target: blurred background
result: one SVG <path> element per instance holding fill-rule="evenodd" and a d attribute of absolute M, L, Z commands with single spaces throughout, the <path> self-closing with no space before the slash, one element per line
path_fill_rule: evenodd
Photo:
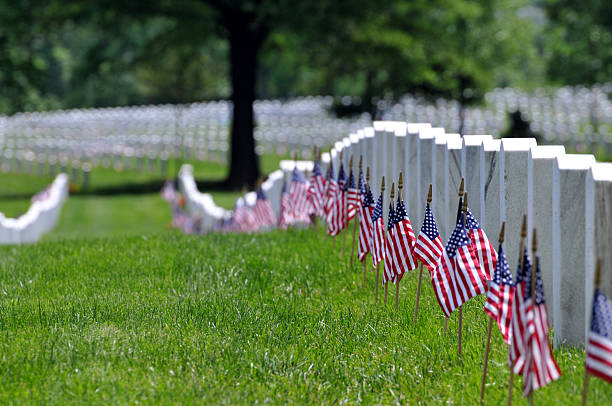
<path fill-rule="evenodd" d="M 429 122 L 450 132 L 502 136 L 537 137 L 539 143 L 564 144 L 568 152 L 594 153 L 598 160 L 612 160 L 612 2 L 603 0 L 376 0 L 243 1 L 219 0 L 84 1 L 62 0 L 0 1 L 0 212 L 13 218 L 27 211 L 31 196 L 45 188 L 60 171 L 69 174 L 72 195 L 63 210 L 58 229 L 48 238 L 87 233 L 94 235 L 161 230 L 170 222 L 170 211 L 158 194 L 165 179 L 174 178 L 181 163 L 193 163 L 200 190 L 213 191 L 218 204 L 229 208 L 243 187 L 253 187 L 257 179 L 277 168 L 279 160 L 296 154 L 311 159 L 313 144 L 322 148 L 377 119 Z"/>

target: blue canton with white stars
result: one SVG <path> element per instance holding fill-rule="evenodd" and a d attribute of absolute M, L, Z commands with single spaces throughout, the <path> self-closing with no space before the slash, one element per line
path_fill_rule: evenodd
<path fill-rule="evenodd" d="M 345 185 L 344 191 L 347 191 L 348 188 L 355 189 L 356 187 L 354 178 L 352 170 L 351 170 L 348 182 L 347 181 L 347 185 Z"/>
<path fill-rule="evenodd" d="M 372 207 L 374 204 L 373 193 L 372 195 L 371 189 L 367 188 L 366 189 L 363 204 L 364 207 Z"/>
<path fill-rule="evenodd" d="M 260 188 L 262 187 L 258 188 L 256 192 L 257 198 L 257 200 L 265 200 L 267 199 L 265 194 L 262 188 Z"/>
<path fill-rule="evenodd" d="M 468 235 L 463 225 L 463 215 L 461 215 L 460 220 L 457 224 L 454 230 L 446 247 L 447 255 L 448 253 L 449 258 L 453 258 L 456 254 L 459 247 L 465 246 L 470 244 L 470 240 Z"/>
<path fill-rule="evenodd" d="M 389 205 L 389 211 L 388 226 L 388 230 L 390 230 L 394 227 L 397 222 L 395 214 L 395 210 L 394 209 L 392 201 Z"/>
<path fill-rule="evenodd" d="M 599 289 L 596 289 L 594 297 L 594 301 L 591 325 L 591 331 L 612 340 L 612 301 L 605 296 Z"/>
<path fill-rule="evenodd" d="M 382 206 L 383 204 L 383 198 L 382 191 L 379 197 L 374 210 L 372 213 L 372 220 L 374 224 L 379 218 L 382 218 L 383 214 Z"/>
<path fill-rule="evenodd" d="M 470 230 L 480 229 L 480 226 L 476 219 L 469 209 L 470 208 L 467 208 L 466 215 L 466 227 Z"/>
<path fill-rule="evenodd" d="M 362 196 L 366 194 L 366 183 L 364 175 L 362 170 L 360 170 L 359 179 L 359 192 Z"/>
<path fill-rule="evenodd" d="M 292 180 L 293 182 L 306 183 L 307 181 L 306 177 L 303 174 L 296 166 L 293 171 L 293 175 Z"/>
<path fill-rule="evenodd" d="M 424 222 L 421 231 L 432 241 L 436 239 L 439 235 L 436 223 L 429 204 L 427 204 Z"/>
<path fill-rule="evenodd" d="M 497 264 L 495 269 L 493 281 L 499 285 L 503 284 L 513 286 L 513 280 L 509 265 L 506 257 L 502 247 L 500 247 L 498 255 L 498 259 Z"/>
<path fill-rule="evenodd" d="M 338 182 L 344 192 L 346 190 L 345 188 L 346 180 L 347 180 L 345 171 L 344 170 L 343 165 L 341 162 L 338 176 Z"/>
<path fill-rule="evenodd" d="M 313 172 L 315 176 L 320 176 L 322 175 L 322 171 L 319 160 L 315 160 Z"/>
<path fill-rule="evenodd" d="M 399 197 L 396 204 L 395 212 L 397 220 L 398 223 L 408 218 L 404 202 Z"/>

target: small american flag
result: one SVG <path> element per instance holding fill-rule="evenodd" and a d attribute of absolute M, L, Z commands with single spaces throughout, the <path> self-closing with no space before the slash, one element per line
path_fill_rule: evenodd
<path fill-rule="evenodd" d="M 525 294 L 524 298 L 528 322 L 527 323 L 527 346 L 526 367 L 523 374 L 524 380 L 523 395 L 526 397 L 533 391 L 538 389 L 558 379 L 561 374 L 560 370 L 553 356 L 549 338 L 549 326 L 539 263 L 539 258 L 536 256 L 535 305 L 532 304 L 531 289 L 531 275 L 527 273 L 525 282 L 526 286 Z"/>
<path fill-rule="evenodd" d="M 525 280 L 527 275 L 531 275 L 531 260 L 525 247 L 523 255 L 523 268 L 520 267 L 520 258 L 515 285 L 515 289 L 512 301 L 510 343 L 508 363 L 514 374 L 518 374 L 523 372 L 525 361 L 527 344 L 526 340 L 527 320 L 526 309 L 524 305 L 524 297 L 526 286 Z"/>
<path fill-rule="evenodd" d="M 325 191 L 325 179 L 323 176 L 319 160 L 317 159 L 314 163 L 314 168 L 310 180 L 307 194 L 310 205 L 310 213 L 320 217 L 324 216 L 324 209 L 325 201 L 324 197 Z"/>
<path fill-rule="evenodd" d="M 463 224 L 463 214 L 458 222 L 442 255 L 439 260 L 432 278 L 435 293 L 443 311 L 447 317 L 456 309 L 473 297 L 486 292 L 486 278 L 480 269 L 477 255 L 466 230 Z"/>
<path fill-rule="evenodd" d="M 359 223 L 360 227 L 359 234 L 359 240 L 358 257 L 360 261 L 364 261 L 367 254 L 370 250 L 369 241 L 370 243 L 373 228 L 372 219 L 372 213 L 374 209 L 374 200 L 370 189 L 367 187 L 365 178 L 362 171 L 360 173 L 359 180 L 360 194 L 362 201 L 359 207 Z"/>
<path fill-rule="evenodd" d="M 334 236 L 340 232 L 337 228 L 337 209 L 336 200 L 338 196 L 339 192 L 339 185 L 336 179 L 332 176 L 327 182 L 327 195 L 328 199 L 325 207 L 329 207 L 327 214 L 327 223 L 328 227 L 327 230 L 328 234 Z"/>
<path fill-rule="evenodd" d="M 501 245 L 500 245 L 496 267 L 492 279 L 489 284 L 484 310 L 491 318 L 497 322 L 505 342 L 510 344 L 510 325 L 512 314 L 512 300 L 515 289 L 507 259 Z"/>
<path fill-rule="evenodd" d="M 287 229 L 288 226 L 293 222 L 292 213 L 292 209 L 291 204 L 285 183 L 283 183 L 283 188 L 281 194 L 280 208 L 279 223 L 279 228 L 283 229 Z"/>
<path fill-rule="evenodd" d="M 372 237 L 370 244 L 372 262 L 375 268 L 380 261 L 384 260 L 385 238 L 385 227 L 383 219 L 383 194 L 381 193 L 372 214 L 372 222 L 373 226 Z"/>
<path fill-rule="evenodd" d="M 257 221 L 252 207 L 248 206 L 245 202 L 243 198 L 238 198 L 235 203 L 234 212 L 234 221 L 239 231 L 245 232 L 249 232 L 253 231 L 257 229 Z"/>
<path fill-rule="evenodd" d="M 310 220 L 309 214 L 310 210 L 310 204 L 308 198 L 308 182 L 306 178 L 296 165 L 293 170 L 292 179 L 290 184 L 289 193 L 293 211 L 293 222 L 309 222 Z"/>
<path fill-rule="evenodd" d="M 333 207 L 333 204 L 336 191 L 337 183 L 334 179 L 333 172 L 333 162 L 330 161 L 329 166 L 327 172 L 327 176 L 325 184 L 325 194 L 324 207 L 325 217 L 329 224 L 329 217 Z"/>
<path fill-rule="evenodd" d="M 359 191 L 356 186 L 354 176 L 351 168 L 349 179 L 346 189 L 346 194 L 347 216 L 346 223 L 348 224 L 357 214 L 358 206 L 359 208 Z"/>
<path fill-rule="evenodd" d="M 588 341 L 586 348 L 586 369 L 588 373 L 592 374 L 612 383 L 612 302 L 597 288 L 594 295 L 591 325 Z"/>
<path fill-rule="evenodd" d="M 253 209 L 256 221 L 256 229 L 272 227 L 276 223 L 276 219 L 270 202 L 267 198 L 262 188 L 260 186 L 257 191 L 257 199 Z"/>
<path fill-rule="evenodd" d="M 404 202 L 398 198 L 395 209 L 390 208 L 389 217 L 389 227 L 386 247 L 385 272 L 389 272 L 388 277 L 396 282 L 398 282 L 406 271 L 413 270 L 418 266 L 413 252 L 416 239 L 409 219 L 406 212 Z"/>
<path fill-rule="evenodd" d="M 338 177 L 338 189 L 336 195 L 334 207 L 335 215 L 335 229 L 338 233 L 346 227 L 346 205 L 347 187 L 348 187 L 346 174 L 343 167 L 343 165 L 341 162 Z"/>
<path fill-rule="evenodd" d="M 466 228 L 467 226 L 469 236 L 476 250 L 481 267 L 485 274 L 487 279 L 490 280 L 495 270 L 497 259 L 497 254 L 494 248 L 483 229 L 480 226 L 476 219 L 468 208 L 466 212 Z"/>
<path fill-rule="evenodd" d="M 424 221 L 420 232 L 417 238 L 414 250 L 415 258 L 419 260 L 423 265 L 429 269 L 430 273 L 434 272 L 443 250 L 443 244 L 437 228 L 436 222 L 429 204 L 427 204 Z"/>

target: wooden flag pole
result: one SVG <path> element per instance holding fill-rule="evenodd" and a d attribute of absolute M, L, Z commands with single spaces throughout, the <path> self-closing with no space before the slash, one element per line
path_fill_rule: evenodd
<path fill-rule="evenodd" d="M 359 213 L 356 213 L 354 219 L 354 224 L 352 240 L 351 256 L 350 261 L 350 265 L 353 266 L 354 256 L 355 244 L 356 236 L 357 224 L 359 216 Z M 362 169 L 363 157 L 364 156 L 360 155 L 359 164 L 359 173 L 361 173 Z M 357 207 L 359 207 L 362 201 L 358 201 L 358 203 Z M 360 198 L 358 193 L 358 199 Z M 357 182 L 359 183 L 359 178 Z M 356 186 L 359 188 L 359 185 Z"/>
<path fill-rule="evenodd" d="M 418 314 L 418 310 L 420 298 L 421 285 L 422 281 L 423 269 L 423 265 L 421 262 L 419 272 L 419 276 L 417 288 L 416 298 L 414 314 L 413 320 L 415 324 L 417 322 Z M 432 184 L 430 184 L 429 187 L 428 195 L 427 200 L 427 204 L 430 205 L 432 200 Z M 445 322 L 445 326 L 444 333 L 446 330 L 446 319 Z"/>
<path fill-rule="evenodd" d="M 464 178 L 462 178 L 461 181 L 458 195 L 459 199 L 456 222 L 458 222 L 459 221 L 462 209 L 462 204 L 464 192 Z M 445 337 L 447 330 L 448 321 L 448 317 L 445 317 L 443 331 L 443 337 Z"/>
<path fill-rule="evenodd" d="M 586 360 L 585 363 L 585 373 L 583 385 L 582 398 L 582 406 L 585 406 L 587 402 L 588 388 L 590 374 L 586 371 Z M 599 287 L 601 274 L 601 259 L 598 258 L 596 265 L 595 278 L 595 284 L 594 288 L 596 289 Z"/>
<path fill-rule="evenodd" d="M 489 316 L 489 323 L 487 337 L 486 342 L 484 362 L 483 369 L 483 375 L 481 383 L 480 398 L 480 404 L 483 404 L 488 363 L 489 354 L 490 350 L 490 346 L 491 336 L 493 324 L 493 319 Z M 501 251 L 502 244 L 504 239 L 505 225 L 505 220 L 502 224 L 499 236 L 499 247 L 498 252 Z"/>
<path fill-rule="evenodd" d="M 390 196 L 390 204 L 393 204 L 394 198 L 395 185 L 393 181 Z M 389 279 L 385 284 L 385 305 L 387 304 L 388 294 L 388 289 Z M 386 256 L 386 240 L 388 237 L 386 230 L 385 232 L 385 258 Z M 387 268 L 386 267 L 386 260 L 383 265 L 383 269 Z M 390 220 L 391 219 L 387 220 L 390 221 Z M 391 271 L 393 270 L 388 270 Z M 396 300 L 397 302 L 397 297 Z"/>
<path fill-rule="evenodd" d="M 460 365 L 462 362 L 462 336 L 463 314 L 463 304 L 459 308 L 459 314 L 458 337 L 458 358 Z M 468 204 L 467 206 L 468 200 L 468 195 L 467 191 L 464 195 L 463 204 L 463 226 L 466 227 L 466 215 Z"/>
<path fill-rule="evenodd" d="M 376 281 L 375 300 L 377 303 L 378 297 L 379 280 L 380 272 L 380 261 L 377 265 L 376 270 L 377 270 Z M 381 188 L 381 195 L 383 196 L 382 207 L 384 207 L 384 198 L 385 182 L 385 178 L 383 175 L 382 179 Z M 383 262 L 383 267 L 384 265 L 384 260 Z"/>
<path fill-rule="evenodd" d="M 524 266 L 524 257 L 525 241 L 527 234 L 527 216 L 524 214 L 523 218 L 521 230 L 520 253 L 520 267 L 521 273 Z M 512 401 L 514 381 L 514 375 L 513 368 L 511 365 L 510 370 L 509 385 L 508 402 L 508 406 L 512 405 Z"/>

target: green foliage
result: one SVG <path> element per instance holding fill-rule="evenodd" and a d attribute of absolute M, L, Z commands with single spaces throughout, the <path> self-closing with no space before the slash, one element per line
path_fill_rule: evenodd
<path fill-rule="evenodd" d="M 349 266 L 320 231 L 294 230 L 254 235 L 183 236 L 173 232 L 125 237 L 52 241 L 30 246 L 0 248 L 0 352 L 0 371 L 0 403 L 191 404 L 245 404 L 264 403 L 327 404 L 350 403 L 383 404 L 477 404 L 488 318 L 482 310 L 483 298 L 470 301 L 464 309 L 464 365 L 457 362 L 457 315 L 451 316 L 446 337 L 442 335 L 443 318 L 426 278 L 423 286 L 418 323 L 411 321 L 418 275 L 414 271 L 402 278 L 399 311 L 393 311 L 393 291 L 388 306 L 373 301 L 373 273 L 368 273 L 368 289 L 361 289 L 361 265 Z M 579 404 L 584 368 L 584 350 L 563 348 L 554 351 L 563 373 L 560 380 L 535 393 L 535 404 Z M 506 403 L 508 375 L 506 364 L 507 347 L 494 330 L 486 393 L 486 404 Z M 591 378 L 588 397 L 593 404 L 603 404 L 612 397 L 612 385 Z M 521 378 L 516 378 L 514 396 L 516 404 L 528 404 L 520 395 Z"/>

